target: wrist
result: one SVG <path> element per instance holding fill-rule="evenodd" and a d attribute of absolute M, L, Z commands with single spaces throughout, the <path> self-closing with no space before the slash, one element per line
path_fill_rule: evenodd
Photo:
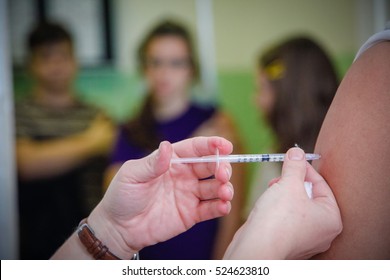
<path fill-rule="evenodd" d="M 262 221 L 261 217 L 250 217 L 247 221 L 237 233 L 232 242 L 234 245 L 228 257 L 230 259 L 259 259 L 280 260 L 287 259 L 289 255 L 290 247 L 288 243 L 288 233 L 276 228 L 271 224 L 267 223 L 267 219 Z"/>
<path fill-rule="evenodd" d="M 259 237 L 258 243 L 260 248 L 262 252 L 262 258 L 265 259 L 282 260 L 289 259 L 291 249 L 291 245 L 289 242 L 291 239 L 290 233 L 284 230 L 283 227 L 273 224 L 272 220 L 270 224 L 265 223 L 259 223 L 263 226 L 256 228 L 259 229 L 260 227 L 261 232 L 257 232 L 257 236 L 253 238 Z M 253 234 L 253 231 L 250 232 Z"/>
<path fill-rule="evenodd" d="M 132 259 L 134 255 L 139 252 L 133 248 L 127 242 L 116 226 L 114 226 L 110 220 L 96 208 L 90 215 L 87 220 L 89 226 L 94 232 L 95 237 L 98 239 L 108 248 L 111 253 L 120 259 Z"/>

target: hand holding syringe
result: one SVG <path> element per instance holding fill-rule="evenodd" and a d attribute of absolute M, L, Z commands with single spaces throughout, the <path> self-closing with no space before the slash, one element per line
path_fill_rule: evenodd
<path fill-rule="evenodd" d="M 217 151 L 216 155 L 199 157 L 179 158 L 172 158 L 171 161 L 172 164 L 177 164 L 181 163 L 185 164 L 194 163 L 211 163 L 215 162 L 217 165 L 221 162 L 239 163 L 258 162 L 279 162 L 284 161 L 285 154 L 281 153 L 277 154 L 247 154 L 225 155 L 220 156 L 218 150 Z M 312 198 L 312 182 L 305 182 L 304 185 L 306 191 L 309 198 Z M 308 161 L 320 159 L 322 157 L 318 154 L 306 153 L 305 156 Z"/>
<path fill-rule="evenodd" d="M 170 162 L 174 164 L 179 163 L 204 163 L 213 162 L 217 163 L 222 161 L 223 162 L 237 163 L 260 162 L 279 162 L 284 161 L 285 154 L 282 153 L 278 154 L 245 154 L 227 155 L 223 155 L 219 156 L 217 151 L 217 155 L 199 157 L 181 158 L 172 158 Z M 307 153 L 306 156 L 306 160 L 310 161 L 311 160 L 315 160 L 320 159 L 321 156 L 319 154 L 315 154 Z"/>

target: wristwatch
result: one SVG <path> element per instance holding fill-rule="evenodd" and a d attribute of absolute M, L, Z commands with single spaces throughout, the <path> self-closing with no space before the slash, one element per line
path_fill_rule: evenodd
<path fill-rule="evenodd" d="M 77 233 L 80 240 L 87 250 L 95 259 L 100 260 L 121 260 L 117 256 L 110 252 L 107 246 L 106 246 L 96 237 L 94 232 L 92 228 L 87 224 L 87 219 L 83 219 L 78 226 Z M 132 260 L 138 260 L 139 258 L 138 252 L 133 256 Z"/>

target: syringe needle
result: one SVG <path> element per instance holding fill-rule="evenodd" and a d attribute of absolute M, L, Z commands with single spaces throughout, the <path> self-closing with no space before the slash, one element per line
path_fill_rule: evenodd
<path fill-rule="evenodd" d="M 171 163 L 175 164 L 178 163 L 201 163 L 224 162 L 237 163 L 260 162 L 277 162 L 284 161 L 285 154 L 246 154 L 228 155 L 224 155 L 216 156 L 216 155 L 200 157 L 176 158 L 171 159 Z M 320 159 L 321 155 L 317 154 L 308 153 L 304 155 L 306 156 L 307 161 Z"/>

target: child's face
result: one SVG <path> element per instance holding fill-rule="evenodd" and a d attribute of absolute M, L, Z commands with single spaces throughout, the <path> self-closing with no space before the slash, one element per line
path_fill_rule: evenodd
<path fill-rule="evenodd" d="M 58 91 L 69 89 L 71 86 L 77 70 L 77 65 L 70 42 L 64 41 L 38 47 L 33 51 L 30 63 L 30 67 L 32 74 L 38 85 L 44 87 L 49 90 Z"/>
<path fill-rule="evenodd" d="M 191 82 L 193 77 L 192 68 L 190 64 L 188 47 L 185 41 L 179 37 L 171 36 L 165 36 L 161 37 L 157 37 L 150 42 L 146 52 L 146 65 L 144 73 L 151 91 L 156 99 L 161 101 L 173 98 L 179 98 L 185 95 Z"/>

